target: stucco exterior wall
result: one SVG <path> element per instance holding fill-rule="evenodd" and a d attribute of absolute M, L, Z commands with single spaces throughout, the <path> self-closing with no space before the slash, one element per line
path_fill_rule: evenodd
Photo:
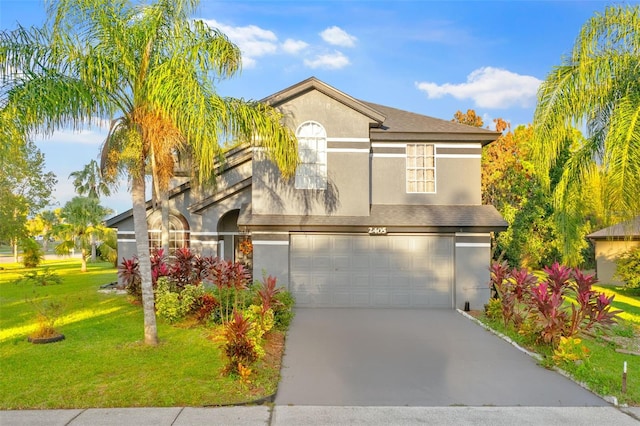
<path fill-rule="evenodd" d="M 293 99 L 279 107 L 284 112 L 286 124 L 294 131 L 305 121 L 315 121 L 324 127 L 327 137 L 327 190 L 311 190 L 295 189 L 295 179 L 284 180 L 276 166 L 264 157 L 263 152 L 253 158 L 253 193 L 252 210 L 256 214 L 309 215 L 327 215 L 366 216 L 369 210 L 369 118 L 359 113 L 339 102 L 317 91 L 310 91 L 299 97 Z"/>
<path fill-rule="evenodd" d="M 481 204 L 480 158 L 468 158 L 461 154 L 457 157 L 453 156 L 440 156 L 436 153 L 436 192 L 420 194 L 414 193 L 407 193 L 406 176 L 406 157 L 376 155 L 375 150 L 371 160 L 372 179 L 371 186 L 371 199 L 373 204 L 454 205 L 477 205 Z M 439 150 L 436 143 L 436 152 Z"/>
<path fill-rule="evenodd" d="M 489 267 L 491 256 L 490 235 L 472 234 L 456 234 L 455 255 L 455 307 L 459 309 L 463 309 L 465 304 L 468 300 L 471 310 L 481 310 L 488 301 L 490 296 L 490 289 L 489 284 L 490 276 Z"/>
<path fill-rule="evenodd" d="M 262 280 L 263 275 L 277 277 L 277 285 L 289 289 L 289 240 L 270 239 L 268 235 L 252 235 L 253 251 L 253 275 L 254 279 Z"/>
<path fill-rule="evenodd" d="M 349 107 L 320 92 L 314 90 L 306 93 L 283 104 L 277 108 L 283 112 L 285 119 L 285 124 L 295 131 L 299 125 L 307 121 L 315 121 L 321 124 L 325 129 L 329 138 L 369 138 L 369 125 L 370 119 Z"/>
<path fill-rule="evenodd" d="M 635 240 L 596 240 L 595 243 L 596 269 L 597 277 L 601 285 L 602 284 L 621 285 L 624 283 L 614 277 L 616 269 L 616 260 L 619 255 L 633 248 L 640 246 L 640 241 Z"/>

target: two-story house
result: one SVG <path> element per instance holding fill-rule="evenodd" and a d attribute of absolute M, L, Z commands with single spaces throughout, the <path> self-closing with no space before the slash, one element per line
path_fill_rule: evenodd
<path fill-rule="evenodd" d="M 283 111 L 287 126 L 294 130 L 299 142 L 299 165 L 294 179 L 284 180 L 275 166 L 260 149 L 245 147 L 230 151 L 219 171 L 217 190 L 208 192 L 192 189 L 188 182 L 170 191 L 172 248 L 187 246 L 201 254 L 240 260 L 251 252 L 254 277 L 272 274 L 292 292 L 299 307 L 352 307 L 461 308 L 469 301 L 471 308 L 480 309 L 489 297 L 489 270 L 492 232 L 505 229 L 507 224 L 493 206 L 481 205 L 480 164 L 482 147 L 496 139 L 499 133 L 358 100 L 314 78 L 310 78 L 262 100 Z M 126 212 L 108 221 L 109 226 L 118 228 L 119 256 L 129 258 L 135 251 L 132 214 Z M 158 246 L 161 214 L 149 207 L 148 220 L 152 245 Z"/>

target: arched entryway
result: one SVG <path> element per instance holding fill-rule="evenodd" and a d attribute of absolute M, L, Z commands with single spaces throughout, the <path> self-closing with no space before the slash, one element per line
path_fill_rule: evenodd
<path fill-rule="evenodd" d="M 236 209 L 228 212 L 223 215 L 218 222 L 217 230 L 218 236 L 218 256 L 226 260 L 233 261 L 237 261 L 245 264 L 251 266 L 252 255 L 253 249 L 251 243 L 251 236 L 240 231 L 237 224 L 240 210 Z"/>

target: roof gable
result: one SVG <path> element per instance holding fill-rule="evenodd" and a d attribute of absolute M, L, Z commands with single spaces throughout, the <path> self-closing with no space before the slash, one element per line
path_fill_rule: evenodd
<path fill-rule="evenodd" d="M 384 122 L 385 116 L 374 108 L 321 81 L 314 77 L 311 77 L 305 80 L 267 97 L 260 101 L 266 103 L 272 106 L 276 107 L 285 103 L 289 100 L 304 94 L 312 90 L 316 90 L 321 93 L 347 106 L 371 119 L 375 124 L 379 125 Z"/>

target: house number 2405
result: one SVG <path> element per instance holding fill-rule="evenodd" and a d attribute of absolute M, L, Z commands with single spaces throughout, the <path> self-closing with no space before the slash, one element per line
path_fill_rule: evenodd
<path fill-rule="evenodd" d="M 387 228 L 385 227 L 369 227 L 368 229 L 368 233 L 371 235 L 383 235 L 387 234 Z"/>

